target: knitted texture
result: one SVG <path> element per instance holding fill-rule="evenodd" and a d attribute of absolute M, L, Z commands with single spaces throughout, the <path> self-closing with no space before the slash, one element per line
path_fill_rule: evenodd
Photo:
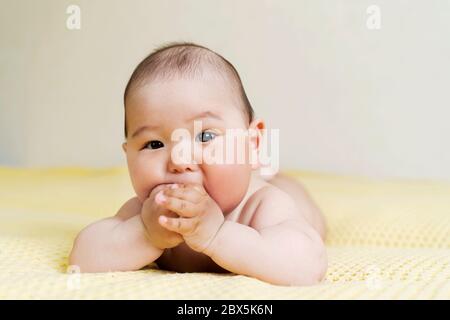
<path fill-rule="evenodd" d="M 450 183 L 429 181 L 390 179 L 380 180 L 302 171 L 285 172 L 301 181 L 323 212 L 327 221 L 327 247 L 329 266 L 325 279 L 318 285 L 307 287 L 293 287 L 275 286 L 247 276 L 231 274 L 195 273 L 178 273 L 159 270 L 152 265 L 140 271 L 81 274 L 68 270 L 68 256 L 75 236 L 86 225 L 102 218 L 114 215 L 123 203 L 134 195 L 126 168 L 96 169 L 64 168 L 30 169 L 0 167 L 0 299 L 238 299 L 450 299 Z"/>

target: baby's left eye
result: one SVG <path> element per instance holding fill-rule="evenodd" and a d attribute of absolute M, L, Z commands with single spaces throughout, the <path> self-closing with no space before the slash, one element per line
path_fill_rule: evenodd
<path fill-rule="evenodd" d="M 196 138 L 196 141 L 205 142 L 207 142 L 214 139 L 216 136 L 217 135 L 213 132 L 209 131 L 205 131 L 200 133 L 199 133 Z"/>

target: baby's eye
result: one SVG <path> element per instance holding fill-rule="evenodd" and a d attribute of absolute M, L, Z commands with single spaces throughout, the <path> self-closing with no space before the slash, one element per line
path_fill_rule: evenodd
<path fill-rule="evenodd" d="M 160 141 L 157 140 L 153 140 L 149 142 L 144 146 L 144 148 L 147 147 L 151 149 L 158 149 L 164 147 L 164 144 Z"/>
<path fill-rule="evenodd" d="M 205 131 L 200 133 L 199 133 L 196 138 L 196 141 L 205 142 L 207 142 L 214 139 L 216 136 L 217 135 L 213 132 L 209 131 Z"/>

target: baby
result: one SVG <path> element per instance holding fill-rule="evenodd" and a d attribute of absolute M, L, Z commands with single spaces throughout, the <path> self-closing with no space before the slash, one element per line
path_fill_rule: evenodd
<path fill-rule="evenodd" d="M 204 47 L 190 43 L 176 43 L 158 49 L 142 61 L 133 72 L 125 91 L 125 140 L 122 147 L 126 154 L 129 173 L 136 196 L 125 203 L 114 216 L 91 224 L 78 234 L 70 255 L 69 264 L 78 266 L 82 272 L 131 271 L 140 269 L 154 262 L 158 268 L 180 272 L 229 272 L 250 276 L 276 285 L 313 285 L 323 278 L 327 268 L 327 258 L 324 244 L 325 226 L 321 212 L 301 185 L 293 179 L 279 174 L 267 178 L 259 173 L 260 163 L 249 161 L 251 154 L 258 154 L 265 126 L 264 121 L 255 117 L 239 76 L 232 64 L 218 54 Z M 228 163 L 203 161 L 206 153 L 211 154 L 221 148 L 230 129 L 257 132 L 244 138 L 245 161 Z M 191 161 L 177 161 L 174 149 L 185 143 L 199 147 L 180 149 L 190 151 Z M 174 139 L 173 133 L 181 129 L 191 134 L 192 139 Z M 202 132 L 194 132 L 194 122 L 201 122 Z"/>

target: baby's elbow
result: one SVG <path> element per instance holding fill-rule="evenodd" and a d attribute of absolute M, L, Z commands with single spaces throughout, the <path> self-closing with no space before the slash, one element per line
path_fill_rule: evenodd
<path fill-rule="evenodd" d="M 87 229 L 83 229 L 77 236 L 74 241 L 73 246 L 68 258 L 68 265 L 69 263 L 68 271 L 80 273 L 98 272 L 92 262 L 95 261 L 95 254 L 93 246 L 93 241 L 91 233 Z"/>
<path fill-rule="evenodd" d="M 314 284 L 317 284 L 321 282 L 324 278 L 326 274 L 328 267 L 328 258 L 325 245 L 322 245 L 320 249 L 317 250 L 316 256 L 316 260 L 314 263 L 316 267 L 312 269 L 315 271 L 313 272 L 312 277 Z"/>
<path fill-rule="evenodd" d="M 326 274 L 328 266 L 328 259 L 326 249 L 323 244 L 318 244 L 316 248 L 308 252 L 308 254 L 302 254 L 299 258 L 296 264 L 298 268 L 296 272 L 291 273 L 290 286 L 310 286 L 319 284 L 324 278 Z"/>
<path fill-rule="evenodd" d="M 84 272 L 84 264 L 85 259 L 83 258 L 85 254 L 83 253 L 86 249 L 84 245 L 85 241 L 85 236 L 82 231 L 81 231 L 74 240 L 72 248 L 68 258 L 68 262 L 69 266 L 68 269 L 72 270 L 75 272 L 81 272 L 82 268 Z"/>

